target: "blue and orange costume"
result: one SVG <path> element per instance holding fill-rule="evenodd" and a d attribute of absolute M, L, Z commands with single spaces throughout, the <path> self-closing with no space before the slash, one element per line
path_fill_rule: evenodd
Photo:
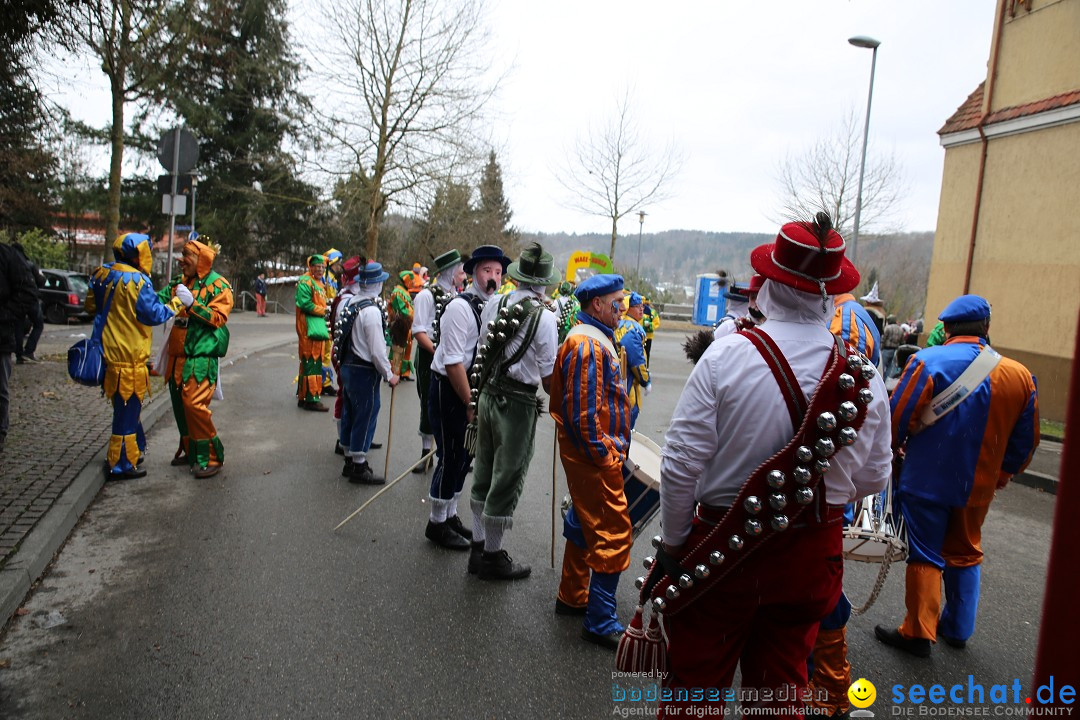
<path fill-rule="evenodd" d="M 844 339 L 870 359 L 875 366 L 879 365 L 880 355 L 880 334 L 868 311 L 859 303 L 851 293 L 844 293 L 834 297 L 835 313 L 830 326 L 830 331 Z"/>
<path fill-rule="evenodd" d="M 112 247 L 116 262 L 106 264 L 94 271 L 84 304 L 88 313 L 95 314 L 99 308 L 109 307 L 101 337 L 106 365 L 103 393 L 113 404 L 112 433 L 107 452 L 107 473 L 111 478 L 138 477 L 146 474 L 137 468 L 145 452 L 146 442 L 140 417 L 143 400 L 150 394 L 147 363 L 151 346 L 151 327 L 165 323 L 183 307 L 178 298 L 167 304 L 162 302 L 154 291 L 149 275 L 152 264 L 150 238 L 145 234 L 127 233 L 117 238 Z"/>
<path fill-rule="evenodd" d="M 990 350 L 985 337 L 952 335 L 940 346 L 925 348 L 911 357 L 892 396 L 893 448 L 906 450 L 896 489 L 897 504 L 905 520 L 909 549 L 906 579 L 906 617 L 898 632 L 903 640 L 924 639 L 933 642 L 938 634 L 952 645 L 962 646 L 974 631 L 980 584 L 981 527 L 996 490 L 1027 466 L 1039 441 L 1039 418 L 1036 379 L 1021 363 L 1002 357 L 996 367 L 954 409 L 927 426 L 922 418 L 935 395 L 952 385 L 979 354 Z M 977 296 L 965 295 L 952 302 L 939 317 L 946 324 L 989 318 L 989 302 Z M 941 608 L 941 581 L 945 586 L 945 607 Z"/>
<path fill-rule="evenodd" d="M 573 504 L 563 533 L 567 535 L 557 607 L 569 608 L 571 613 L 585 609 L 584 630 L 604 637 L 623 630 L 615 612 L 615 594 L 620 574 L 628 568 L 633 538 L 624 489 L 623 466 L 630 442 L 630 406 L 618 359 L 600 340 L 572 331 L 558 351 L 551 381 L 551 413 L 557 426 L 559 450 Z M 591 298 L 622 288 L 622 277 L 598 274 L 582 283 L 575 294 L 584 307 Z M 577 313 L 578 323 L 588 325 L 606 336 L 614 344 L 613 330 L 584 312 Z"/>
<path fill-rule="evenodd" d="M 615 342 L 625 350 L 626 366 L 626 385 L 631 407 L 630 428 L 634 428 L 643 403 L 646 387 L 650 385 L 650 377 L 645 347 L 646 343 L 646 332 L 640 323 L 632 317 L 623 317 L 614 333 Z M 629 307 L 642 306 L 642 298 L 638 293 L 632 293 L 629 297 Z"/>

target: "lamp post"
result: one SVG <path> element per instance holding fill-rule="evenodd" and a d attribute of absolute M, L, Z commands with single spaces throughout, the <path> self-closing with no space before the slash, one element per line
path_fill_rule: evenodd
<path fill-rule="evenodd" d="M 876 63 L 876 56 L 880 41 L 866 36 L 853 36 L 848 41 L 851 45 L 862 48 L 872 49 L 872 61 L 863 139 L 854 223 L 851 241 L 851 261 L 855 262 L 857 255 L 857 245 L 862 206 L 862 197 L 870 116 Z"/>
<path fill-rule="evenodd" d="M 646 214 L 643 210 L 638 212 L 639 220 L 639 239 L 637 253 L 637 260 L 636 273 L 637 279 L 640 283 L 640 270 L 641 248 L 641 242 L 643 225 Z"/>

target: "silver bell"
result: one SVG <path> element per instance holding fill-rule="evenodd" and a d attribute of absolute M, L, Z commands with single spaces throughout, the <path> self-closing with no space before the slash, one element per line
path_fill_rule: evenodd
<path fill-rule="evenodd" d="M 513 313 L 515 316 L 520 317 L 524 315 L 526 311 L 525 307 L 520 304 L 514 306 Z"/>
<path fill-rule="evenodd" d="M 864 388 L 859 391 L 858 396 L 858 401 L 863 404 L 866 405 L 870 404 L 874 398 L 873 392 L 868 388 Z"/>
<path fill-rule="evenodd" d="M 679 598 L 681 594 L 678 588 L 674 585 L 669 585 L 666 590 L 665 594 L 668 599 L 673 600 Z"/>
<path fill-rule="evenodd" d="M 809 462 L 814 458 L 811 449 L 806 446 L 799 446 L 794 453 L 797 461 L 805 463 Z"/>
<path fill-rule="evenodd" d="M 470 391 L 470 396 L 474 401 L 478 398 L 479 394 L 479 390 L 476 388 L 472 388 Z"/>
<path fill-rule="evenodd" d="M 793 477 L 796 482 L 803 485 L 809 483 L 812 478 L 812 474 L 809 468 L 804 466 L 797 466 L 793 472 Z"/>
<path fill-rule="evenodd" d="M 833 432 L 837 426 L 837 421 L 835 415 L 830 412 L 822 412 L 817 419 L 817 425 L 819 429 L 827 433 Z"/>
<path fill-rule="evenodd" d="M 652 602 L 654 610 L 661 613 L 666 609 L 666 601 L 662 598 L 653 598 Z"/>
<path fill-rule="evenodd" d="M 827 458 L 831 456 L 835 453 L 835 445 L 831 438 L 826 437 L 822 438 L 819 438 L 815 444 L 815 450 L 820 457 Z"/>
<path fill-rule="evenodd" d="M 654 556 L 646 556 L 643 561 L 643 566 L 647 569 L 651 569 L 656 559 Z"/>
<path fill-rule="evenodd" d="M 758 514 L 762 508 L 762 504 L 758 497 L 754 496 L 749 496 L 744 501 L 744 507 L 747 512 L 751 514 Z"/>
<path fill-rule="evenodd" d="M 850 446 L 856 441 L 858 434 L 856 430 L 852 427 L 845 427 L 840 430 L 838 437 L 838 441 L 841 446 Z"/>
<path fill-rule="evenodd" d="M 862 366 L 861 372 L 863 379 L 868 381 L 874 377 L 874 368 L 871 364 L 866 364 Z"/>
<path fill-rule="evenodd" d="M 694 586 L 693 580 L 690 575 L 686 574 L 682 574 L 678 580 L 678 584 L 681 589 L 689 589 Z"/>
<path fill-rule="evenodd" d="M 489 331 L 485 338 L 485 345 L 490 345 L 493 340 L 495 339 L 495 335 L 494 331 Z"/>
<path fill-rule="evenodd" d="M 662 538 L 660 535 L 656 535 L 651 538 L 651 543 L 653 547 L 659 549 L 662 542 Z"/>
<path fill-rule="evenodd" d="M 778 511 L 783 510 L 787 504 L 787 497 L 782 493 L 774 493 L 770 495 L 769 502 L 771 508 Z"/>
<path fill-rule="evenodd" d="M 497 340 L 501 343 L 505 342 L 507 337 L 505 333 L 501 331 L 496 334 L 496 336 Z"/>
<path fill-rule="evenodd" d="M 635 587 L 639 590 L 643 588 L 646 578 L 643 576 L 639 576 L 641 577 L 636 578 L 634 582 Z"/>
<path fill-rule="evenodd" d="M 710 552 L 709 561 L 711 565 L 718 566 L 724 561 L 725 557 L 722 552 L 716 551 Z"/>
<path fill-rule="evenodd" d="M 863 364 L 862 359 L 859 355 L 855 353 L 848 354 L 847 362 L 848 368 L 853 371 L 857 371 L 859 367 Z"/>
<path fill-rule="evenodd" d="M 755 519 L 750 519 L 745 522 L 744 526 L 747 536 L 754 537 L 760 536 L 763 531 L 763 527 L 759 521 Z"/>
<path fill-rule="evenodd" d="M 509 314 L 509 309 L 506 307 L 504 307 L 500 309 L 498 314 L 500 318 L 506 318 Z"/>
<path fill-rule="evenodd" d="M 831 465 L 827 459 L 822 458 L 815 461 L 815 469 L 819 474 L 823 475 L 830 469 Z"/>
<path fill-rule="evenodd" d="M 841 390 L 849 390 L 855 388 L 855 380 L 853 376 L 847 373 L 842 373 L 838 379 L 838 385 Z"/>
<path fill-rule="evenodd" d="M 515 318 L 510 321 L 510 326 L 511 324 L 512 328 L 516 330 L 520 328 L 521 324 L 520 320 L 516 318 Z"/>
<path fill-rule="evenodd" d="M 501 317 L 496 324 L 496 329 L 502 330 L 507 327 L 507 322 L 505 317 Z"/>
<path fill-rule="evenodd" d="M 789 521 L 786 515 L 777 515 L 772 518 L 771 522 L 772 528 L 776 531 L 781 532 L 785 530 L 789 527 Z"/>
<path fill-rule="evenodd" d="M 704 564 L 700 564 L 695 567 L 694 573 L 697 578 L 701 580 L 707 579 L 710 575 L 710 571 L 708 567 Z"/>
<path fill-rule="evenodd" d="M 838 413 L 841 419 L 847 422 L 854 420 L 858 414 L 858 410 L 856 405 L 849 401 L 845 401 L 839 406 Z"/>
<path fill-rule="evenodd" d="M 729 539 L 728 543 L 730 548 L 734 550 L 741 550 L 744 545 L 744 540 L 737 535 L 732 535 Z"/>
<path fill-rule="evenodd" d="M 779 470 L 771 470 L 767 476 L 767 482 L 770 487 L 774 489 L 779 489 L 783 487 L 785 481 L 785 477 L 783 472 Z"/>
<path fill-rule="evenodd" d="M 813 499 L 813 491 L 807 487 L 800 487 L 795 493 L 795 499 L 798 504 L 803 505 L 809 504 Z"/>
<path fill-rule="evenodd" d="M 477 384 L 480 381 L 481 377 L 478 372 L 475 372 L 470 375 L 470 380 L 473 385 Z M 480 356 L 478 352 L 477 357 L 479 360 Z"/>

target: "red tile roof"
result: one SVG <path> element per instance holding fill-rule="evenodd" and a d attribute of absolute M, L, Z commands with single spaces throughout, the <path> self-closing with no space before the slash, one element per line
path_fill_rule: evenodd
<path fill-rule="evenodd" d="M 1038 101 L 1000 109 L 989 114 L 985 120 L 986 125 L 1032 115 L 1072 105 L 1080 104 L 1080 90 L 1075 90 Z M 980 85 L 946 122 L 938 132 L 939 136 L 978 127 L 983 101 L 984 83 Z"/>

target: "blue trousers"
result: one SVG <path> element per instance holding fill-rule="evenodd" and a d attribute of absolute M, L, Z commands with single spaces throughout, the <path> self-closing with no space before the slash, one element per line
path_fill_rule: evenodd
<path fill-rule="evenodd" d="M 340 375 L 342 398 L 342 407 L 339 428 L 339 441 L 347 457 L 355 457 L 370 450 L 377 423 L 378 414 L 381 407 L 380 384 L 381 377 L 375 368 L 359 365 L 344 364 L 340 368 Z"/>
<path fill-rule="evenodd" d="M 125 403 L 118 394 L 112 397 L 113 410 L 112 433 L 108 454 L 108 461 L 111 474 L 119 474 L 134 470 L 140 457 L 145 453 L 146 441 L 141 419 L 141 401 L 135 394 Z M 130 443 L 134 439 L 138 454 L 131 453 Z"/>
<path fill-rule="evenodd" d="M 462 491 L 472 458 L 465 449 L 465 437 L 467 421 L 467 406 L 463 404 L 447 378 L 433 371 L 428 396 L 428 416 L 435 439 L 437 461 L 430 488 L 430 497 L 437 500 L 450 500 Z"/>

